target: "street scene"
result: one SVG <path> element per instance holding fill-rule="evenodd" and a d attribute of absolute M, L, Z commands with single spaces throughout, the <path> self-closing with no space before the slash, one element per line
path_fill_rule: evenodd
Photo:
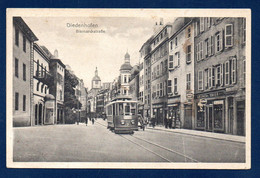
<path fill-rule="evenodd" d="M 141 163 L 145 162 L 196 163 L 246 163 L 246 127 L 249 122 L 246 112 L 246 84 L 247 80 L 246 65 L 247 19 L 243 17 L 139 17 L 27 17 L 12 16 L 12 47 L 13 51 L 12 72 L 12 119 L 12 126 L 13 162 L 134 162 Z"/>
<path fill-rule="evenodd" d="M 144 132 L 141 128 L 132 135 L 126 134 L 116 134 L 106 129 L 106 122 L 102 119 L 97 119 L 94 125 L 90 122 L 87 127 L 85 124 L 65 125 L 55 125 L 46 127 L 18 128 L 14 128 L 14 161 L 21 162 L 110 162 L 196 162 L 221 162 L 225 163 L 230 162 L 245 162 L 245 141 L 239 137 L 236 137 L 228 139 L 224 137 L 220 138 L 213 136 L 212 137 L 200 136 L 196 134 L 190 134 L 178 132 L 168 132 L 164 130 L 154 129 L 151 127 L 146 128 Z"/>

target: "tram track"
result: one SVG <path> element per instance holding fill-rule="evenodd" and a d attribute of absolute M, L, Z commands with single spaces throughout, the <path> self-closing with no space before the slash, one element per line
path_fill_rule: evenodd
<path fill-rule="evenodd" d="M 128 141 L 138 146 L 155 155 L 167 162 L 199 162 L 199 161 L 189 156 L 179 152 L 163 146 L 158 144 L 136 136 L 132 135 L 123 135 L 119 134 L 117 135 Z M 96 122 L 100 125 L 104 127 L 106 127 L 107 126 L 98 122 Z"/>

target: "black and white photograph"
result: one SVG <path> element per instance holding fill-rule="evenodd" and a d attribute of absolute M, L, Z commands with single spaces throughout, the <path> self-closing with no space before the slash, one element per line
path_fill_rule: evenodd
<path fill-rule="evenodd" d="M 97 168 L 202 169 L 251 169 L 251 163 L 251 12 L 247 9 L 99 9 L 12 9 L 7 9 L 7 56 L 6 60 L 7 92 L 7 167 L 14 168 Z"/>

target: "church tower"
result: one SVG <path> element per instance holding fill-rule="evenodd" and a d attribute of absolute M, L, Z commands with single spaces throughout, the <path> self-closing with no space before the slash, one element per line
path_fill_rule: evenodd
<path fill-rule="evenodd" d="M 129 82 L 130 80 L 132 67 L 130 63 L 130 56 L 127 51 L 126 55 L 125 53 L 124 63 L 121 65 L 120 70 L 121 86 L 120 91 L 121 95 L 128 95 L 129 87 Z"/>
<path fill-rule="evenodd" d="M 98 75 L 98 71 L 96 66 L 95 75 L 92 80 L 92 89 L 100 89 L 101 87 L 101 80 L 99 76 Z"/>

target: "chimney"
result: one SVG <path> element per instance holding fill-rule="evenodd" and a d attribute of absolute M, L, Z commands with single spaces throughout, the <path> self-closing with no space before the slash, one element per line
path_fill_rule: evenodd
<path fill-rule="evenodd" d="M 161 26 L 165 25 L 163 23 L 163 18 L 160 18 L 160 26 Z"/>

